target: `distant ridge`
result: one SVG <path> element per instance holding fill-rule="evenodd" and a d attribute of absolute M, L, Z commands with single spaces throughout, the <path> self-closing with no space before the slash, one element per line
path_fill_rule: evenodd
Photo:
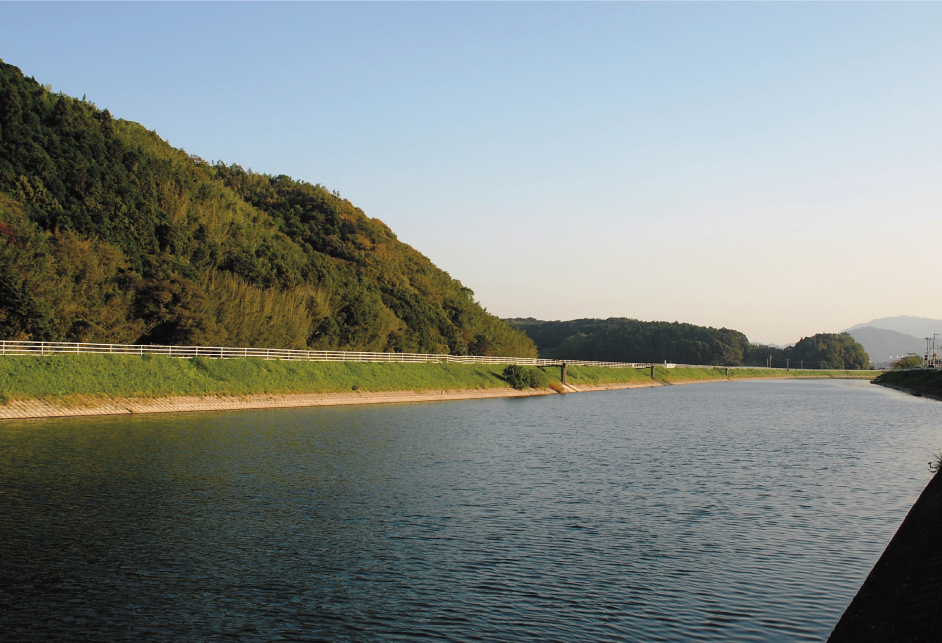
<path fill-rule="evenodd" d="M 878 367 L 883 367 L 887 366 L 898 357 L 902 357 L 911 352 L 921 355 L 925 352 L 926 344 L 924 339 L 911 335 L 891 330 L 867 326 L 865 327 L 852 329 L 847 332 L 864 347 L 868 354 Z"/>
<path fill-rule="evenodd" d="M 904 316 L 889 317 L 877 319 L 864 323 L 857 324 L 847 329 L 848 332 L 867 327 L 889 330 L 920 338 L 931 336 L 934 332 L 942 333 L 942 320 L 929 318 L 902 315 Z"/>

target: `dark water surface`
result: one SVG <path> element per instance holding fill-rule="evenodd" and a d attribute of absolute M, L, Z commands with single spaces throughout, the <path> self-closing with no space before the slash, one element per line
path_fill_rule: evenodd
<path fill-rule="evenodd" d="M 926 463 L 942 443 L 942 404 L 909 397 L 861 382 L 725 382 L 721 383 L 547 397 L 425 404 L 5 422 L 0 425 L 0 634 L 2 640 L 172 641 L 373 640 L 532 641 L 772 641 L 823 640 L 829 633 L 927 481 Z"/>

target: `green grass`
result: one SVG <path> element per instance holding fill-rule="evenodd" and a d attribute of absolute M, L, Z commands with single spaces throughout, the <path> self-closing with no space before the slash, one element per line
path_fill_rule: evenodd
<path fill-rule="evenodd" d="M 103 398 L 273 394 L 324 393 L 359 391 L 398 391 L 509 388 L 509 383 L 501 377 L 503 365 L 290 362 L 253 359 L 218 360 L 199 358 L 187 360 L 159 356 L 78 355 L 8 356 L 0 358 L 0 403 L 21 399 L 41 399 L 76 404 Z M 568 367 L 568 382 L 572 384 L 596 384 L 650 381 L 650 370 L 591 367 Z M 874 377 L 870 372 L 816 371 L 767 371 L 730 368 L 730 378 L 783 377 Z M 726 379 L 725 369 L 668 369 L 656 367 L 655 380 L 665 383 L 687 381 Z M 560 368 L 542 367 L 548 384 L 560 382 Z"/>
<path fill-rule="evenodd" d="M 888 371 L 879 376 L 874 383 L 901 389 L 918 396 L 929 396 L 942 398 L 942 371 L 932 370 L 908 370 L 904 371 Z"/>
<path fill-rule="evenodd" d="M 184 396 L 274 394 L 447 389 L 481 389 L 509 386 L 499 377 L 502 366 L 446 364 L 401 364 L 291 362 L 254 359 L 213 360 L 199 358 L 187 360 L 160 356 L 59 355 L 46 357 L 10 356 L 0 358 L 0 402 L 18 399 L 46 399 Z"/>
<path fill-rule="evenodd" d="M 663 383 L 674 383 L 734 379 L 793 378 L 839 378 L 872 379 L 878 375 L 877 371 L 858 371 L 784 370 L 744 369 L 728 368 L 728 376 L 725 368 L 665 368 L 660 366 L 655 368 L 654 380 Z M 593 367 L 569 367 L 567 371 L 567 382 L 576 385 L 584 385 L 618 383 L 642 383 L 651 381 L 651 373 L 649 368 L 640 369 Z"/>

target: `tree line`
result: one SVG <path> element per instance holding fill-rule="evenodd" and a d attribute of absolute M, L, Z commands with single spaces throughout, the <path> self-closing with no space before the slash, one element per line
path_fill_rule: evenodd
<path fill-rule="evenodd" d="M 625 318 L 593 319 L 580 319 L 568 321 L 543 321 L 530 318 L 519 318 L 507 320 L 534 340 L 541 357 L 552 359 L 657 363 L 666 361 L 674 363 L 731 366 L 798 366 L 802 364 L 807 368 L 842 369 L 856 370 L 869 368 L 869 358 L 864 348 L 847 333 L 819 334 L 802 339 L 793 346 L 783 348 L 751 343 L 744 333 L 731 329 L 706 327 L 683 323 L 658 321 L 648 322 Z"/>

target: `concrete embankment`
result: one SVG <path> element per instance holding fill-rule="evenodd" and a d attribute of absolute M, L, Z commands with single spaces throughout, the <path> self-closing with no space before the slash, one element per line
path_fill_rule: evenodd
<path fill-rule="evenodd" d="M 374 392 L 359 392 L 308 394 L 226 396 L 191 396 L 148 398 L 122 398 L 80 401 L 67 406 L 40 400 L 17 400 L 0 407 L 0 419 L 114 415 L 277 408 L 423 402 L 506 397 L 523 397 L 552 394 L 553 390 L 526 390 L 502 389 Z"/>
<path fill-rule="evenodd" d="M 889 643 L 942 641 L 942 476 L 936 475 L 927 485 L 831 634 L 828 643 Z"/>
<path fill-rule="evenodd" d="M 828 639 L 830 643 L 906 643 L 942 641 L 942 476 L 935 475 L 915 503 Z M 889 372 L 878 377 L 873 383 L 917 396 L 942 399 L 942 372 L 927 370 Z"/>
<path fill-rule="evenodd" d="M 363 391 L 320 393 L 224 395 L 176 396 L 139 397 L 119 396 L 105 398 L 90 396 L 70 396 L 67 402 L 51 399 L 29 399 L 11 400 L 0 406 L 0 419 L 18 419 L 209 411 L 375 404 L 408 403 L 553 395 L 558 393 L 551 388 L 519 390 L 505 387 L 477 389 L 446 389 L 367 392 Z M 613 390 L 733 381 L 750 378 L 738 377 L 734 379 L 662 380 L 647 379 L 625 382 L 562 385 L 560 393 L 581 393 Z M 755 379 L 780 379 L 767 376 Z"/>
<path fill-rule="evenodd" d="M 356 392 L 308 394 L 225 396 L 175 396 L 156 398 L 126 398 L 74 400 L 68 405 L 42 400 L 16 400 L 0 406 L 0 419 L 17 419 L 185 412 L 355 405 L 428 402 L 515 397 L 527 397 L 557 394 L 551 389 L 539 389 L 517 390 L 510 388 L 492 389 L 374 392 Z M 566 392 L 584 392 L 658 386 L 663 385 L 658 382 L 565 386 Z"/>

